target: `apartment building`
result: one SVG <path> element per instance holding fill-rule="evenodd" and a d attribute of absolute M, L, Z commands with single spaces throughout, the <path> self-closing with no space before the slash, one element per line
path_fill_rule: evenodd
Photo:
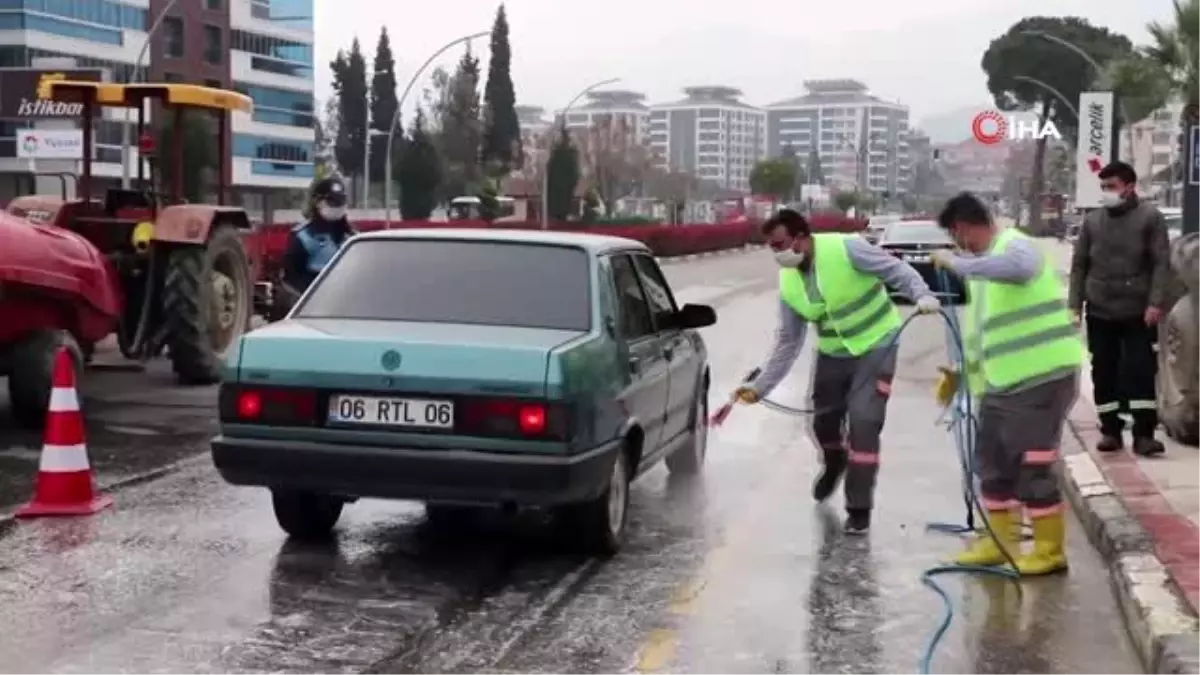
<path fill-rule="evenodd" d="M 235 113 L 232 120 L 230 173 L 236 194 L 251 206 L 275 192 L 308 188 L 314 172 L 313 0 L 58 0 L 50 1 L 0 0 L 0 68 L 91 70 L 93 78 L 116 81 L 165 80 L 238 89 L 255 99 L 254 114 Z M 30 191 L 29 162 L 16 159 L 15 138 L 19 129 L 33 127 L 78 128 L 78 117 L 49 114 L 41 109 L 30 117 L 0 109 L 0 200 L 8 193 Z M 108 110 L 95 129 L 97 144 L 94 168 L 101 189 L 118 183 L 121 175 L 122 112 Z M 3 91 L 4 99 L 35 96 L 36 77 L 5 80 L 35 83 L 24 91 Z M 163 15 L 153 36 L 146 32 Z"/>
<path fill-rule="evenodd" d="M 763 111 L 741 101 L 742 91 L 726 86 L 697 86 L 684 89 L 685 99 L 651 106 L 649 122 L 649 146 L 659 167 L 673 171 L 683 171 L 732 191 L 749 193 L 749 176 L 754 164 L 766 156 L 766 116 Z"/>
<path fill-rule="evenodd" d="M 906 190 L 912 181 L 912 167 L 908 144 L 909 110 L 906 106 L 871 94 L 864 83 L 851 79 L 805 81 L 803 95 L 766 106 L 766 136 L 767 154 L 773 157 L 780 156 L 789 145 L 797 156 L 804 158 L 816 151 L 826 183 L 844 189 L 860 189 L 878 193 L 898 194 Z"/>
<path fill-rule="evenodd" d="M 565 123 L 572 132 L 587 130 L 597 126 L 626 128 L 632 130 L 635 142 L 643 143 L 647 135 L 650 111 L 644 102 L 645 96 L 641 93 L 624 90 L 602 90 L 586 93 L 584 101 L 571 107 L 567 112 Z"/>
<path fill-rule="evenodd" d="M 1177 188 L 1178 178 L 1172 175 L 1172 170 L 1181 159 L 1180 132 L 1179 122 L 1183 107 L 1181 103 L 1172 103 L 1154 112 L 1146 118 L 1123 129 L 1121 133 L 1121 157 L 1132 165 L 1138 174 L 1140 191 L 1147 196 L 1157 195 L 1161 190 Z"/>

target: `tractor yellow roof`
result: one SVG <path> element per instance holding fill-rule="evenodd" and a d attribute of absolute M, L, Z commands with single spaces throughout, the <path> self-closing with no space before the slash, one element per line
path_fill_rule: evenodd
<path fill-rule="evenodd" d="M 126 84 L 45 78 L 38 85 L 38 98 L 82 103 L 89 98 L 97 105 L 105 107 L 135 107 L 147 99 L 163 101 L 167 105 L 204 108 L 214 110 L 252 112 L 254 103 L 251 98 L 238 92 L 189 84 L 146 83 Z"/>

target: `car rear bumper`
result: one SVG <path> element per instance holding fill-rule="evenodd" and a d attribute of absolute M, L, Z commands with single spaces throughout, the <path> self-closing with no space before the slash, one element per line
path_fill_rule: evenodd
<path fill-rule="evenodd" d="M 521 455 L 465 450 L 419 449 L 223 437 L 211 441 L 213 462 L 221 476 L 232 484 L 307 491 L 351 497 L 400 499 L 477 504 L 552 505 L 579 502 L 598 497 L 607 487 L 613 460 L 621 445 L 618 440 L 572 456 Z"/>

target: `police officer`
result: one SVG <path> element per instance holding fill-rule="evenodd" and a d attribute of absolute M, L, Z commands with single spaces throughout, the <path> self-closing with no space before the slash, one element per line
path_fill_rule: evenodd
<path fill-rule="evenodd" d="M 284 304 L 289 308 L 309 286 L 337 251 L 354 232 L 347 220 L 346 213 L 347 197 L 344 182 L 338 177 L 328 177 L 315 183 L 311 191 L 308 212 L 309 220 L 296 226 L 290 234 L 283 262 L 283 289 L 286 300 Z"/>
<path fill-rule="evenodd" d="M 813 234 L 806 219 L 795 210 L 783 209 L 762 226 L 779 268 L 780 320 L 774 348 L 757 378 L 734 391 L 734 397 L 744 403 L 757 403 L 783 380 L 798 357 L 810 322 L 816 327 L 818 353 L 812 387 L 813 435 L 822 452 L 824 466 L 813 487 L 813 498 L 820 502 L 828 498 L 845 472 L 846 519 L 845 532 L 864 535 L 869 529 L 880 449 L 880 439 L 897 358 L 896 336 L 902 321 L 886 287 L 891 286 L 916 303 L 920 313 L 938 312 L 940 303 L 916 270 L 857 235 L 833 233 Z"/>
<path fill-rule="evenodd" d="M 1066 569 L 1064 507 L 1055 472 L 1065 419 L 1075 400 L 1084 351 L 1082 341 L 1067 302 L 1067 292 L 1054 266 L 1046 261 L 1037 245 L 1015 228 L 999 229 L 993 224 L 987 206 L 967 192 L 948 200 L 938 220 L 968 255 L 944 251 L 933 253 L 934 264 L 968 280 L 969 304 L 962 325 L 967 382 L 973 395 L 979 397 L 979 422 L 976 445 L 981 498 L 992 533 L 979 536 L 955 561 L 965 565 L 1000 565 L 1013 558 L 1021 575 L 1041 575 Z M 1033 524 L 1034 542 L 1029 553 L 1020 554 L 1019 528 L 1022 508 Z M 959 374 L 948 372 L 939 387 L 939 402 L 947 404 Z"/>

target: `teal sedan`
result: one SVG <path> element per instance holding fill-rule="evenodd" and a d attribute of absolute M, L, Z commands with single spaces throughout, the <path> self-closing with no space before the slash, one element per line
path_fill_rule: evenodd
<path fill-rule="evenodd" d="M 220 433 L 211 442 L 214 465 L 229 483 L 270 488 L 277 522 L 294 538 L 328 537 L 346 504 L 363 497 L 424 501 L 429 519 L 452 522 L 483 507 L 544 507 L 594 553 L 616 553 L 625 534 L 630 482 L 663 460 L 673 473 L 696 474 L 705 460 L 709 370 L 705 345 L 696 329 L 716 323 L 715 311 L 707 305 L 679 305 L 650 251 L 639 242 L 615 237 L 533 231 L 427 229 L 379 231 L 356 236 L 343 247 L 284 320 L 245 335 L 228 356 L 219 395 Z"/>

